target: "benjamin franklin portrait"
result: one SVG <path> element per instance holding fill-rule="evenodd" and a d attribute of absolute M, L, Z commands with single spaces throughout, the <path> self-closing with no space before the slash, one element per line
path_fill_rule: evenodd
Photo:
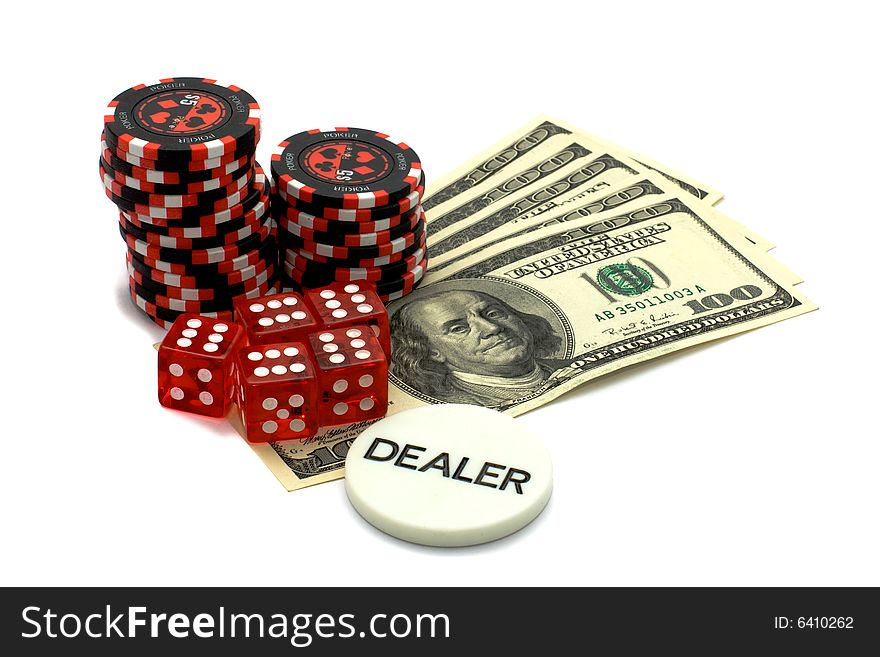
<path fill-rule="evenodd" d="M 489 407 L 505 406 L 540 389 L 553 373 L 566 365 L 568 361 L 554 357 L 564 351 L 563 338 L 545 317 L 525 311 L 490 293 L 461 287 L 440 289 L 402 302 L 391 316 L 392 361 L 391 373 L 410 387 L 428 396 L 443 402 L 477 404 Z"/>

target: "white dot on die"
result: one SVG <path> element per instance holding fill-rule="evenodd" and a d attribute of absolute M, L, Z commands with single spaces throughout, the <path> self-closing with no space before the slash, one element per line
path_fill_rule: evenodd
<path fill-rule="evenodd" d="M 273 359 L 280 357 L 281 353 L 279 350 L 275 349 L 270 349 L 265 352 L 265 356 L 268 358 Z"/>
<path fill-rule="evenodd" d="M 334 405 L 333 410 L 334 414 L 339 415 L 343 415 L 347 412 L 348 408 L 348 404 L 341 402 Z"/>
<path fill-rule="evenodd" d="M 268 368 L 264 367 L 257 367 L 254 371 L 254 375 L 258 377 L 263 377 L 267 376 L 270 372 Z"/>
<path fill-rule="evenodd" d="M 278 426 L 276 422 L 270 420 L 263 423 L 262 428 L 263 432 L 269 434 L 273 433 L 277 430 Z"/>
<path fill-rule="evenodd" d="M 373 375 L 365 374 L 360 377 L 358 381 L 360 386 L 365 388 L 371 386 L 374 381 Z"/>
<path fill-rule="evenodd" d="M 283 352 L 285 356 L 291 357 L 295 356 L 299 354 L 299 350 L 295 347 L 290 346 L 285 348 L 284 348 Z"/>
<path fill-rule="evenodd" d="M 208 336 L 208 339 L 210 342 L 219 343 L 223 341 L 223 336 L 219 334 L 215 333 L 213 333 Z"/>
<path fill-rule="evenodd" d="M 350 346 L 353 348 L 361 348 L 365 346 L 365 341 L 361 339 L 355 339 L 350 341 Z"/>
<path fill-rule="evenodd" d="M 258 323 L 260 325 L 266 327 L 270 326 L 274 324 L 274 320 L 271 318 L 266 317 L 258 319 Z"/>
<path fill-rule="evenodd" d="M 339 379 L 333 383 L 332 387 L 335 392 L 340 393 L 344 392 L 348 387 L 348 382 L 344 379 Z"/>
<path fill-rule="evenodd" d="M 298 302 L 296 298 L 294 297 L 285 297 L 282 301 L 283 304 L 289 306 L 295 306 Z"/>
<path fill-rule="evenodd" d="M 207 369 L 203 368 L 198 370 L 197 377 L 200 381 L 205 382 L 209 382 L 213 379 L 212 373 Z"/>
<path fill-rule="evenodd" d="M 193 318 L 194 319 L 189 319 L 186 323 L 188 327 L 193 328 L 197 328 L 201 327 L 202 323 L 201 320 Z"/>
<path fill-rule="evenodd" d="M 345 292 L 351 294 L 358 292 L 360 289 L 358 285 L 354 284 L 349 284 L 344 287 Z"/>
<path fill-rule="evenodd" d="M 304 397 L 298 394 L 293 394 L 295 395 L 291 395 L 288 401 L 291 407 L 295 408 L 300 407 L 304 404 Z"/>
<path fill-rule="evenodd" d="M 198 331 L 194 329 L 187 328 L 182 331 L 182 336 L 187 338 L 191 338 L 195 337 L 198 333 Z"/>
<path fill-rule="evenodd" d="M 266 410 L 271 410 L 275 409 L 278 405 L 278 400 L 273 397 L 267 397 L 262 403 L 262 407 Z"/>
<path fill-rule="evenodd" d="M 357 310 L 361 313 L 367 313 L 372 312 L 373 308 L 371 305 L 367 304 L 362 304 L 357 306 Z"/>
<path fill-rule="evenodd" d="M 282 305 L 282 304 L 279 300 L 275 299 L 276 300 L 271 300 L 266 304 L 268 308 L 275 309 L 279 309 Z"/>
<path fill-rule="evenodd" d="M 320 296 L 325 299 L 331 299 L 335 297 L 336 295 L 334 291 L 332 290 L 324 290 L 320 292 Z"/>
<path fill-rule="evenodd" d="M 338 318 L 342 318 L 346 317 L 348 313 L 344 310 L 340 308 L 335 310 L 331 313 L 333 317 Z"/>
<path fill-rule="evenodd" d="M 361 336 L 362 332 L 358 329 L 351 328 L 346 331 L 346 335 L 351 338 L 357 338 Z"/>
<path fill-rule="evenodd" d="M 213 404 L 214 399 L 211 393 L 206 391 L 204 391 L 199 394 L 199 399 L 203 405 L 207 406 Z"/>
<path fill-rule="evenodd" d="M 283 420 L 289 418 L 290 414 L 289 410 L 284 409 L 280 409 L 276 414 L 278 418 Z"/>
<path fill-rule="evenodd" d="M 220 333 L 224 333 L 228 330 L 228 326 L 227 325 L 222 323 L 217 323 L 219 324 L 216 324 L 212 327 L 214 332 Z"/>
<path fill-rule="evenodd" d="M 254 351 L 255 352 L 250 352 L 247 354 L 247 358 L 252 361 L 260 361 L 263 357 L 262 353 Z"/>
<path fill-rule="evenodd" d="M 179 347 L 188 347 L 192 345 L 192 341 L 190 339 L 186 338 L 179 338 L 176 343 Z"/>
<path fill-rule="evenodd" d="M 291 314 L 293 319 L 297 320 L 301 320 L 305 318 L 306 317 L 306 313 L 302 311 L 296 311 Z"/>
<path fill-rule="evenodd" d="M 276 315 L 275 320 L 279 323 L 286 323 L 290 321 L 290 316 L 284 313 Z"/>
<path fill-rule="evenodd" d="M 219 349 L 218 345 L 214 343 L 210 342 L 203 345 L 203 350 L 210 353 L 215 352 Z"/>
<path fill-rule="evenodd" d="M 184 398 L 184 392 L 181 388 L 177 387 L 173 387 L 170 391 L 170 396 L 174 399 L 179 401 Z"/>
<path fill-rule="evenodd" d="M 337 351 L 338 351 L 339 347 L 334 343 L 328 343 L 323 345 L 323 351 L 329 353 L 333 353 Z"/>
<path fill-rule="evenodd" d="M 169 364 L 169 371 L 173 376 L 177 377 L 182 375 L 184 371 L 182 365 L 175 363 Z"/>
<path fill-rule="evenodd" d="M 337 299 L 331 299 L 325 302 L 325 307 L 332 309 L 338 308 L 341 306 L 341 302 Z"/>
<path fill-rule="evenodd" d="M 304 364 L 300 363 L 292 363 L 289 368 L 291 372 L 295 373 L 299 373 L 303 372 L 306 368 Z"/>
<path fill-rule="evenodd" d="M 332 334 L 328 333 L 322 333 L 319 337 L 319 339 L 323 342 L 329 342 L 333 341 L 334 337 Z"/>
<path fill-rule="evenodd" d="M 335 364 L 339 364 L 345 361 L 345 355 L 338 353 L 333 353 L 329 358 L 330 362 Z"/>
<path fill-rule="evenodd" d="M 351 301 L 355 303 L 361 303 L 365 301 L 366 297 L 362 294 L 356 294 L 351 297 Z"/>
<path fill-rule="evenodd" d="M 289 426 L 292 431 L 296 432 L 300 432 L 304 430 L 306 425 L 304 421 L 298 418 L 291 421 Z"/>
<path fill-rule="evenodd" d="M 262 312 L 265 308 L 266 307 L 262 304 L 258 303 L 254 303 L 249 306 L 249 310 L 256 313 Z"/>
<path fill-rule="evenodd" d="M 357 359 L 363 360 L 368 358 L 371 356 L 371 352 L 367 350 L 363 349 L 365 350 L 360 350 L 356 352 L 354 354 Z"/>
<path fill-rule="evenodd" d="M 371 398 L 363 398 L 359 403 L 360 408 L 365 411 L 369 410 L 373 408 L 375 404 L 374 400 Z"/>
<path fill-rule="evenodd" d="M 271 368 L 272 373 L 279 375 L 286 374 L 288 368 L 282 365 L 276 365 Z"/>

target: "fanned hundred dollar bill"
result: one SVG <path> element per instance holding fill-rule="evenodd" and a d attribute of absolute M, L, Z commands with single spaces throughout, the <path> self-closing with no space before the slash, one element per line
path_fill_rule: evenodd
<path fill-rule="evenodd" d="M 718 224 L 709 205 L 682 194 L 618 212 L 606 212 L 554 225 L 494 244 L 440 273 L 429 273 L 421 287 L 405 298 L 389 305 L 393 346 L 391 396 L 398 410 L 428 403 L 477 403 L 517 415 L 538 407 L 592 378 L 671 352 L 799 315 L 815 308 L 786 278 L 768 255 Z"/>
<path fill-rule="evenodd" d="M 489 406 L 518 416 L 598 376 L 696 344 L 779 321 L 816 308 L 793 288 L 801 279 L 764 252 L 773 245 L 712 207 L 723 195 L 697 180 L 550 118 L 540 117 L 432 185 L 422 204 L 428 211 L 430 269 L 421 286 L 408 296 L 389 305 L 394 356 L 391 363 L 389 414 L 428 403 L 461 402 Z M 251 445 L 288 491 L 342 477 L 348 446 L 367 424 L 329 428 L 313 439 Z"/>
<path fill-rule="evenodd" d="M 459 231 L 467 226 L 471 234 L 476 231 L 469 227 L 481 218 L 475 215 L 500 199 L 517 199 L 510 192 L 518 190 L 520 195 L 536 193 L 535 185 L 540 183 L 534 171 L 542 164 L 538 159 L 543 157 L 545 170 L 552 161 L 560 143 L 575 144 L 593 153 L 603 152 L 626 164 L 637 174 L 656 172 L 674 186 L 711 205 L 721 200 L 723 194 L 706 185 L 655 161 L 589 134 L 551 117 L 541 116 L 430 186 L 423 201 L 429 223 L 438 222 L 431 234 L 433 266 L 440 266 L 458 254 L 443 255 L 454 248 L 453 244 L 471 242 L 475 237 Z M 747 238 L 764 251 L 773 248 L 773 244 L 740 224 L 740 229 Z M 438 262 L 437 255 L 444 256 Z"/>

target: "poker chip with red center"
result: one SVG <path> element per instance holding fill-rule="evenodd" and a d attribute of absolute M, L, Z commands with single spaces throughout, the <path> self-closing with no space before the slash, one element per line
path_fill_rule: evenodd
<path fill-rule="evenodd" d="M 129 278 L 134 281 L 142 288 L 150 293 L 164 297 L 190 301 L 213 301 L 231 298 L 258 288 L 274 278 L 276 271 L 275 265 L 269 265 L 255 276 L 239 283 L 233 284 L 224 284 L 215 288 L 196 288 L 178 287 L 162 284 L 142 274 L 129 261 L 128 266 Z M 150 300 L 148 296 L 142 295 L 146 299 Z"/>
<path fill-rule="evenodd" d="M 320 263 L 289 253 L 284 261 L 285 272 L 293 268 L 300 270 L 303 274 L 309 274 L 324 280 L 342 282 L 364 281 L 373 282 L 392 281 L 411 270 L 424 259 L 427 251 L 426 246 L 397 262 L 378 267 L 344 268 Z"/>
<path fill-rule="evenodd" d="M 377 293 L 384 302 L 400 298 L 411 292 L 422 280 L 427 270 L 427 260 L 425 259 L 414 267 L 412 271 L 406 273 L 398 280 L 391 282 L 373 284 Z M 310 280 L 294 268 L 289 273 L 285 272 L 285 277 L 293 289 L 306 289 L 325 286 L 333 281 Z"/>
<path fill-rule="evenodd" d="M 364 233 L 345 233 L 333 231 L 318 231 L 302 225 L 283 215 L 275 219 L 279 229 L 306 241 L 350 247 L 360 247 L 388 243 L 413 231 L 422 217 L 418 206 L 416 210 L 398 224 L 386 230 Z"/>
<path fill-rule="evenodd" d="M 119 94 L 109 104 L 104 117 L 104 134 L 108 146 L 135 157 L 184 165 L 189 162 L 207 160 L 230 155 L 241 149 L 255 149 L 260 136 L 261 116 L 259 105 L 251 95 L 236 85 L 224 84 L 215 80 L 187 77 L 163 78 L 153 83 L 138 85 Z"/>
<path fill-rule="evenodd" d="M 133 250 L 129 249 L 131 257 L 149 267 L 162 272 L 187 276 L 208 276 L 220 274 L 226 274 L 245 269 L 262 261 L 270 258 L 277 257 L 275 239 L 270 239 L 258 245 L 252 250 L 239 256 L 213 263 L 195 264 L 191 263 L 171 262 L 143 255 Z"/>
<path fill-rule="evenodd" d="M 101 173 L 106 195 L 122 210 L 153 217 L 172 219 L 198 219 L 205 215 L 221 211 L 241 203 L 254 190 L 251 171 L 225 187 L 200 194 L 176 195 L 167 195 L 151 194 L 120 185 L 108 174 L 103 169 Z"/>
<path fill-rule="evenodd" d="M 220 157 L 203 160 L 180 163 L 157 161 L 134 156 L 129 153 L 122 152 L 107 145 L 107 147 L 112 153 L 111 165 L 118 166 L 117 161 L 143 169 L 159 172 L 187 174 L 215 170 L 229 165 L 242 159 L 252 159 L 255 152 L 255 147 L 243 148 L 239 151 Z M 102 143 L 106 144 L 106 139 Z"/>
<path fill-rule="evenodd" d="M 258 163 L 255 167 L 254 180 L 248 195 L 238 204 L 221 211 L 185 219 L 151 216 L 130 211 L 121 210 L 127 221 L 146 230 L 159 230 L 177 228 L 211 231 L 218 230 L 220 225 L 241 218 L 262 204 L 266 205 L 269 201 L 269 184 Z"/>
<path fill-rule="evenodd" d="M 416 244 L 424 235 L 425 225 L 423 216 L 413 230 L 406 232 L 401 236 L 386 242 L 364 246 L 342 246 L 315 242 L 285 231 L 280 237 L 286 245 L 299 251 L 305 251 L 312 255 L 321 256 L 335 261 L 339 264 L 345 261 L 360 261 L 394 255 Z"/>
<path fill-rule="evenodd" d="M 402 214 L 375 221 L 360 221 L 356 222 L 338 221 L 313 215 L 285 205 L 276 196 L 271 199 L 271 207 L 273 214 L 277 221 L 291 222 L 310 230 L 332 233 L 339 235 L 355 235 L 382 232 L 393 229 L 403 223 L 417 221 L 422 207 L 418 205 Z"/>
<path fill-rule="evenodd" d="M 119 207 L 118 226 L 128 248 L 127 261 L 133 301 L 161 327 L 174 320 L 180 308 L 214 315 L 231 312 L 232 297 L 267 291 L 280 273 L 276 236 L 269 203 L 270 181 L 254 158 L 261 131 L 260 108 L 254 99 L 240 87 L 203 78 L 175 77 L 128 89 L 116 97 L 105 112 L 99 167 L 105 194 Z"/>
<path fill-rule="evenodd" d="M 128 251 L 126 253 L 126 259 L 128 266 L 135 269 L 142 278 L 151 280 L 161 285 L 177 288 L 220 290 L 245 282 L 259 275 L 275 264 L 274 256 L 276 255 L 274 242 L 269 241 L 256 254 L 256 258 L 254 263 L 236 270 L 225 272 L 219 271 L 215 268 L 200 268 L 191 274 L 178 274 L 155 269 Z"/>
<path fill-rule="evenodd" d="M 406 144 L 395 140 L 383 133 L 357 128 L 346 128 L 326 130 L 311 130 L 298 133 L 281 142 L 272 155 L 271 172 L 280 192 L 285 196 L 323 207 L 355 209 L 374 208 L 387 205 L 405 197 L 425 182 L 418 155 Z"/>
<path fill-rule="evenodd" d="M 207 181 L 229 175 L 243 168 L 254 164 L 254 158 L 252 154 L 247 154 L 224 164 L 213 160 L 205 160 L 204 164 L 216 164 L 216 166 L 191 170 L 175 170 L 167 171 L 135 165 L 119 157 L 114 150 L 109 148 L 103 138 L 102 133 L 101 148 L 101 158 L 116 174 L 142 181 L 146 183 L 180 185 Z M 156 163 L 148 162 L 151 166 Z"/>
<path fill-rule="evenodd" d="M 424 185 L 420 186 L 401 200 L 391 204 L 374 208 L 364 209 L 347 209 L 331 208 L 312 204 L 290 197 L 276 185 L 274 189 L 282 206 L 333 222 L 355 224 L 351 226 L 340 226 L 341 229 L 357 229 L 357 225 L 368 222 L 379 222 L 383 220 L 391 220 L 395 217 L 410 212 L 420 204 L 424 191 Z"/>
<path fill-rule="evenodd" d="M 125 213 L 120 212 L 120 223 L 127 229 L 131 228 L 143 231 L 156 236 L 166 236 L 181 239 L 197 239 L 221 236 L 238 231 L 246 226 L 258 226 L 267 211 L 266 203 L 260 201 L 255 207 L 242 216 L 219 223 L 196 227 L 184 226 L 168 226 L 145 223 L 135 219 Z"/>
<path fill-rule="evenodd" d="M 273 279 L 262 283 L 252 289 L 233 296 L 223 297 L 211 300 L 187 300 L 155 294 L 137 283 L 133 277 L 129 279 L 130 292 L 147 302 L 159 307 L 180 312 L 190 312 L 197 313 L 208 312 L 227 311 L 233 308 L 233 299 L 238 298 L 255 298 L 265 295 L 270 288 L 275 287 L 274 274 Z"/>
<path fill-rule="evenodd" d="M 287 259 L 297 256 L 319 263 L 344 268 L 381 267 L 401 260 L 411 255 L 417 250 L 424 247 L 426 243 L 426 236 L 424 230 L 420 228 L 415 235 L 415 241 L 410 243 L 409 238 L 406 242 L 410 244 L 401 250 L 391 254 L 372 257 L 342 259 L 334 257 L 329 257 L 315 253 L 299 245 L 289 243 L 290 236 L 278 235 L 282 254 Z"/>
<path fill-rule="evenodd" d="M 124 214 L 120 213 L 120 228 L 126 235 L 151 245 L 168 248 L 190 250 L 201 250 L 236 244 L 260 230 L 263 220 L 267 216 L 265 212 L 263 216 L 253 215 L 250 221 L 243 223 L 239 220 L 227 224 L 234 226 L 239 226 L 237 230 L 225 231 L 218 234 L 199 237 L 178 237 L 159 233 L 138 227 L 126 220 Z"/>
<path fill-rule="evenodd" d="M 171 324 L 183 313 L 158 306 L 147 301 L 138 296 L 135 292 L 130 291 L 130 295 L 134 304 L 151 318 L 156 324 L 165 328 L 170 328 Z M 198 313 L 202 316 L 232 322 L 234 319 L 233 311 L 228 311 L 204 312 Z M 278 286 L 267 289 L 266 295 L 277 293 Z"/>
<path fill-rule="evenodd" d="M 370 284 L 387 291 L 393 288 L 402 281 L 406 281 L 421 273 L 428 263 L 426 257 L 422 257 L 415 264 L 404 270 L 398 272 L 392 277 L 370 281 L 362 280 L 336 281 L 331 272 L 312 269 L 304 270 L 300 269 L 288 262 L 284 262 L 284 275 L 305 287 L 322 287 L 334 282 L 361 283 Z"/>
<path fill-rule="evenodd" d="M 119 230 L 130 250 L 146 258 L 184 264 L 199 265 L 218 263 L 241 257 L 256 248 L 267 239 L 272 228 L 271 218 L 267 216 L 258 231 L 249 235 L 244 239 L 236 243 L 207 249 L 191 250 L 161 247 L 136 239 Z"/>
<path fill-rule="evenodd" d="M 131 200 L 138 200 L 130 195 L 133 191 L 143 194 L 164 196 L 169 195 L 181 195 L 204 194 L 227 187 L 244 176 L 253 177 L 253 160 L 247 160 L 242 166 L 220 176 L 201 180 L 181 183 L 161 183 L 146 181 L 136 177 L 129 176 L 113 168 L 102 156 L 99 161 L 99 172 L 103 178 L 103 174 L 110 176 L 126 192 L 120 195 Z"/>

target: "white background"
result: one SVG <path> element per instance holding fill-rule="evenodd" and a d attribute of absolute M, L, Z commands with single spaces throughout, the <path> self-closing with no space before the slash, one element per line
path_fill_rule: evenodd
<path fill-rule="evenodd" d="M 3 430 L 0 445 L 0 584 L 222 585 L 540 585 L 880 585 L 880 448 L 877 441 L 878 240 L 877 17 L 869 2 L 731 3 L 727 11 L 707 2 L 542 2 L 275 3 L 175 4 L 168 11 L 131 4 L 19 3 L 6 8 L 2 142 Z M 727 193 L 721 209 L 779 245 L 773 254 L 806 279 L 801 289 L 821 306 L 818 312 L 609 376 L 521 418 L 552 451 L 556 489 L 546 513 L 521 533 L 484 547 L 432 550 L 396 541 L 367 525 L 349 506 L 341 480 L 289 494 L 228 425 L 162 409 L 156 401 L 154 343 L 162 333 L 130 306 L 115 208 L 103 195 L 97 172 L 98 141 L 105 104 L 126 87 L 172 75 L 198 75 L 233 82 L 253 93 L 264 110 L 264 130 L 258 158 L 266 165 L 273 145 L 290 134 L 314 127 L 353 125 L 383 130 L 412 144 L 435 179 L 543 111 L 677 168 Z"/>

